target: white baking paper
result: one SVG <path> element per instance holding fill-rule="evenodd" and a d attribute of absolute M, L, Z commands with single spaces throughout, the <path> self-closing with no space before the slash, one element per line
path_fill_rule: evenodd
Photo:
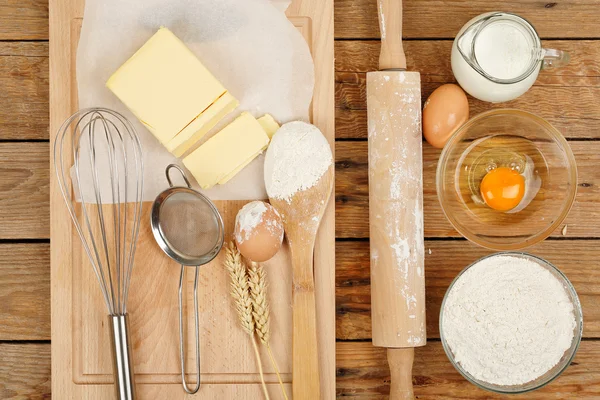
<path fill-rule="evenodd" d="M 291 3 L 291 0 L 271 0 L 272 4 L 279 10 L 282 12 L 285 12 Z"/>
<path fill-rule="evenodd" d="M 104 85 L 109 77 L 162 26 L 169 28 L 193 51 L 204 64 L 240 102 L 240 107 L 229 117 L 206 136 L 204 141 L 243 111 L 248 111 L 258 118 L 268 112 L 281 124 L 293 120 L 307 120 L 314 86 L 314 66 L 308 45 L 297 29 L 287 19 L 284 12 L 290 2 L 286 0 L 87 0 L 77 55 L 77 72 L 79 108 L 106 107 L 121 112 L 133 123 L 141 139 L 144 155 L 144 201 L 152 201 L 167 185 L 164 173 L 166 166 L 171 163 L 182 165 L 181 161 L 171 155 Z M 260 156 L 227 184 L 204 191 L 212 200 L 249 199 L 261 199 L 266 197 L 263 175 L 264 156 Z"/>

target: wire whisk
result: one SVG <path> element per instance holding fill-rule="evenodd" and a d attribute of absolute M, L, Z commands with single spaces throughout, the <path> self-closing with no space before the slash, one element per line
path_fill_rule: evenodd
<path fill-rule="evenodd" d="M 73 222 L 98 282 L 109 314 L 110 321 L 116 395 L 119 400 L 131 400 L 135 398 L 135 391 L 129 345 L 127 303 L 142 210 L 143 164 L 141 144 L 133 126 L 123 115 L 106 108 L 91 108 L 78 111 L 65 121 L 57 133 L 54 148 L 54 166 L 60 189 Z"/>

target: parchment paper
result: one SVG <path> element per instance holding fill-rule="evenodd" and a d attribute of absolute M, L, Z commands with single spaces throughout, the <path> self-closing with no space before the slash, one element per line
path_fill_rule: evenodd
<path fill-rule="evenodd" d="M 105 87 L 105 83 L 114 72 L 162 26 L 168 27 L 195 53 L 202 62 L 240 102 L 240 107 L 206 136 L 203 142 L 243 111 L 249 111 L 257 118 L 269 112 L 281 124 L 295 119 L 308 121 L 309 110 L 314 84 L 314 66 L 308 45 L 296 28 L 289 22 L 284 13 L 290 1 L 285 0 L 86 0 L 83 24 L 77 54 L 77 72 L 79 108 L 103 106 L 121 112 L 134 124 L 142 143 L 145 164 L 143 201 L 153 201 L 158 193 L 167 188 L 164 170 L 169 163 L 176 163 L 183 166 L 180 160 L 170 154 L 120 101 Z M 212 200 L 241 200 L 266 198 L 263 175 L 264 156 L 261 155 L 227 184 L 204 191 Z"/>

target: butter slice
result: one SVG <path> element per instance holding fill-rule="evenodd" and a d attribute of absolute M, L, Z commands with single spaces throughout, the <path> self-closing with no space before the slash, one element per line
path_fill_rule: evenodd
<path fill-rule="evenodd" d="M 184 159 L 183 162 L 186 167 L 193 175 L 202 188 L 207 189 L 217 184 L 225 183 L 246 166 L 268 146 L 269 138 L 258 121 L 251 114 L 244 112 L 235 120 Z"/>
<path fill-rule="evenodd" d="M 237 107 L 239 103 L 231 94 L 226 93 L 218 99 L 209 108 L 166 144 L 167 149 L 176 157 L 180 157 L 186 152 L 220 121 Z"/>
<path fill-rule="evenodd" d="M 258 119 L 258 121 L 261 125 L 266 133 L 269 137 L 270 140 L 276 132 L 280 127 L 280 126 L 270 114 L 265 114 L 264 116 Z"/>
<path fill-rule="evenodd" d="M 266 114 L 257 120 L 269 138 L 269 141 L 275 133 L 280 127 L 280 126 L 274 119 L 270 114 Z M 260 154 L 262 150 L 260 152 L 253 156 L 242 165 L 235 170 L 231 172 L 228 176 L 223 179 L 219 181 L 219 184 L 224 184 L 236 175 Z"/>
<path fill-rule="evenodd" d="M 172 151 L 178 150 L 183 146 L 192 146 L 186 142 L 197 140 L 216 124 L 220 119 L 237 106 L 237 101 L 185 45 L 182 41 L 166 28 L 160 28 L 140 49 L 111 76 L 106 85 L 154 135 L 160 142 Z M 172 142 L 178 136 L 179 140 Z"/>

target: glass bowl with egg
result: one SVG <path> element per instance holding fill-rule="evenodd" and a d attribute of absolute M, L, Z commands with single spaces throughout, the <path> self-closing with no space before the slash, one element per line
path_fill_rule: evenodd
<path fill-rule="evenodd" d="M 454 228 L 464 237 L 481 246 L 496 250 L 517 250 L 534 244 L 546 238 L 559 227 L 567 215 L 575 199 L 577 183 L 577 167 L 571 148 L 560 132 L 544 119 L 524 111 L 508 109 L 499 109 L 482 113 L 469 120 L 456 131 L 446 144 L 438 161 L 436 181 L 438 197 L 445 215 Z"/>

